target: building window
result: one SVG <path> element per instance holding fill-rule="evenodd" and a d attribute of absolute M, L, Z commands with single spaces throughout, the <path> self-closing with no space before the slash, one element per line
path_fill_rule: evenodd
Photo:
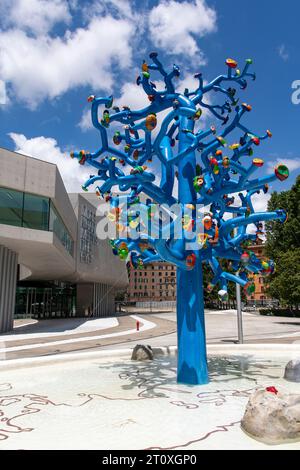
<path fill-rule="evenodd" d="M 49 198 L 4 188 L 0 188 L 0 223 L 32 229 L 54 232 L 68 252 L 73 256 L 74 243 L 61 218 Z"/>
<path fill-rule="evenodd" d="M 80 262 L 87 264 L 91 264 L 93 257 L 93 249 L 96 244 L 97 246 L 96 227 L 96 219 L 95 212 L 91 210 L 84 204 L 82 207 L 81 219 L 80 234 Z"/>
<path fill-rule="evenodd" d="M 51 201 L 50 206 L 49 229 L 51 231 L 55 234 L 65 248 L 71 256 L 73 256 L 74 248 L 74 243 L 62 220 L 59 215 Z"/>
<path fill-rule="evenodd" d="M 43 230 L 47 231 L 49 226 L 49 198 L 44 197 L 30 194 L 24 192 L 23 217 L 23 227 L 28 228 L 39 230 Z"/>
<path fill-rule="evenodd" d="M 23 194 L 22 192 L 4 188 L 0 188 L 0 223 L 9 225 L 18 226 L 22 226 L 23 199 Z"/>

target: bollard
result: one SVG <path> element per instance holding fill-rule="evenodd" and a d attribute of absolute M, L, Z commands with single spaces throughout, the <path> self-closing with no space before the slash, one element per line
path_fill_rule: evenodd
<path fill-rule="evenodd" d="M 140 327 L 140 322 L 138 319 L 136 322 L 136 330 L 139 331 Z"/>

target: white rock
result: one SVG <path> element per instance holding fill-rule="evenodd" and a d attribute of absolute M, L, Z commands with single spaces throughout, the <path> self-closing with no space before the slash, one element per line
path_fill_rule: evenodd
<path fill-rule="evenodd" d="M 252 437 L 267 443 L 272 444 L 281 443 L 288 440 L 300 440 L 300 394 L 283 394 L 279 392 L 276 394 L 263 390 L 258 390 L 250 396 L 241 424 L 242 428 Z"/>

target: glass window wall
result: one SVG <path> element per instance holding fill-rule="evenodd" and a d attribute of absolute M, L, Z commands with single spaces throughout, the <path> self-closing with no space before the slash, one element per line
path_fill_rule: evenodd
<path fill-rule="evenodd" d="M 9 225 L 18 226 L 22 226 L 23 197 L 23 192 L 12 190 L 13 189 L 0 188 L 0 223 Z"/>
<path fill-rule="evenodd" d="M 74 250 L 74 242 L 61 218 L 53 204 L 49 198 L 0 187 L 0 224 L 10 225 L 45 231 L 52 231 L 58 238 L 68 252 L 72 257 Z"/>
<path fill-rule="evenodd" d="M 47 231 L 49 224 L 49 198 L 44 197 L 30 194 L 28 193 L 24 193 L 23 219 L 23 227 L 28 228 L 39 230 L 43 230 Z"/>

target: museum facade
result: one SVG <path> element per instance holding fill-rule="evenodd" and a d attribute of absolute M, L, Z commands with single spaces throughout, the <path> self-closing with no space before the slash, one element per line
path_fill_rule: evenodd
<path fill-rule="evenodd" d="M 82 193 L 68 194 L 56 165 L 0 148 L 0 333 L 12 329 L 14 315 L 18 317 L 49 318 L 81 316 L 108 316 L 115 313 L 114 299 L 116 293 L 126 289 L 128 282 L 126 266 L 118 257 L 114 257 L 108 240 L 99 240 L 96 235 L 96 226 L 100 217 L 97 213 L 98 200 L 95 195 Z"/>

